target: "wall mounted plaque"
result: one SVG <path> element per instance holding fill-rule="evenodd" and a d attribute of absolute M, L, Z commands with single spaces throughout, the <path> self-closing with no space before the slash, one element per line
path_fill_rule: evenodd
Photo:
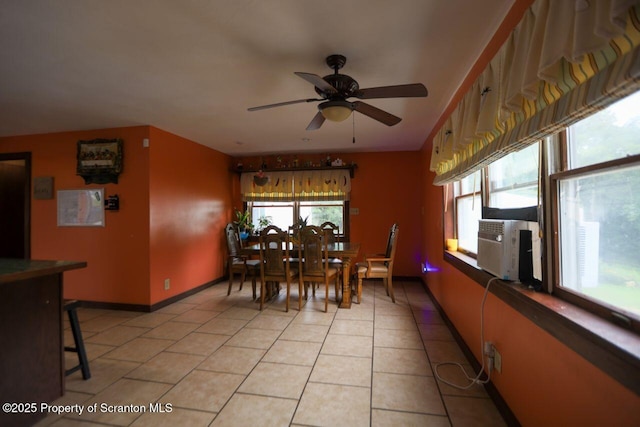
<path fill-rule="evenodd" d="M 33 195 L 34 199 L 53 199 L 53 176 L 42 176 L 40 177 L 35 177 L 33 187 Z"/>

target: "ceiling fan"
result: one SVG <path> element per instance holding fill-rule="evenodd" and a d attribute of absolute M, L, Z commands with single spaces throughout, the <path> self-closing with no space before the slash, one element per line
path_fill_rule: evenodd
<path fill-rule="evenodd" d="M 329 55 L 326 59 L 327 65 L 334 70 L 334 73 L 323 77 L 311 73 L 295 72 L 295 74 L 314 85 L 316 91 L 321 98 L 302 99 L 249 108 L 249 112 L 299 103 L 322 101 L 318 106 L 318 112 L 307 126 L 306 130 L 315 130 L 321 127 L 326 119 L 338 122 L 348 118 L 352 111 L 356 111 L 387 125 L 392 126 L 400 122 L 400 118 L 366 103 L 359 101 L 349 102 L 346 98 L 355 97 L 361 99 L 410 97 L 426 97 L 429 93 L 422 83 L 388 86 L 360 89 L 356 80 L 349 76 L 338 72 L 346 62 L 345 55 Z"/>

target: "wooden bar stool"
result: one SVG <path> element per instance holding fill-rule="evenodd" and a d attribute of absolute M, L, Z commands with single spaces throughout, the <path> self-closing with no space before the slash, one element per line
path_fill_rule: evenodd
<path fill-rule="evenodd" d="M 67 346 L 63 347 L 65 351 L 73 352 L 77 353 L 79 364 L 65 371 L 65 375 L 67 376 L 81 369 L 83 378 L 85 380 L 89 379 L 91 376 L 89 365 L 80 328 L 76 309 L 81 305 L 78 300 L 65 300 L 64 305 L 64 310 L 67 312 L 70 323 L 75 345 L 74 347 Z"/>

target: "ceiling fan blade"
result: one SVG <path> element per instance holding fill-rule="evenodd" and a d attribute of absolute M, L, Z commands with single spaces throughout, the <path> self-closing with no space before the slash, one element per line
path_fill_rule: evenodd
<path fill-rule="evenodd" d="M 323 99 L 318 99 L 312 98 L 314 99 L 303 99 L 283 102 L 271 104 L 260 106 L 248 108 L 248 111 L 255 111 L 260 110 L 277 107 L 294 104 L 301 103 L 317 101 L 323 101 Z"/>
<path fill-rule="evenodd" d="M 325 118 L 320 111 L 314 117 L 307 127 L 306 130 L 314 130 L 319 129 L 324 122 Z"/>
<path fill-rule="evenodd" d="M 360 101 L 356 101 L 352 103 L 355 111 L 359 112 L 380 122 L 389 126 L 393 126 L 401 121 L 401 118 L 400 118 L 382 110 Z"/>
<path fill-rule="evenodd" d="M 361 99 L 385 98 L 408 97 L 426 97 L 428 94 L 426 87 L 420 83 L 410 84 L 380 87 L 361 89 L 353 95 Z"/>
<path fill-rule="evenodd" d="M 312 84 L 323 92 L 332 93 L 337 93 L 337 90 L 330 84 L 321 77 L 315 74 L 310 73 L 298 72 L 293 73 L 297 75 Z"/>

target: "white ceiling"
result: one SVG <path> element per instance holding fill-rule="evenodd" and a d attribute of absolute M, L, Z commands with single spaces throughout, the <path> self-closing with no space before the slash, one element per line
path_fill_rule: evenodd
<path fill-rule="evenodd" d="M 514 0 L 121 0 L 0 0 L 0 136 L 5 136 L 140 125 L 151 125 L 231 155 L 246 155 L 297 152 L 396 151 L 419 150 L 454 93 L 512 5 Z M 357 80 L 361 88 L 421 82 L 429 89 L 428 98 L 372 99 L 366 102 L 404 119 L 392 128 L 355 112 L 356 143 L 352 145 L 353 121 L 327 122 L 317 131 L 304 130 L 317 111 L 317 103 L 304 103 L 248 113 L 248 107 L 317 96 L 312 85 L 294 74 L 296 70 L 322 76 L 333 73 L 325 64 L 326 56 L 336 53 L 347 56 L 347 63 L 341 71 Z"/>

